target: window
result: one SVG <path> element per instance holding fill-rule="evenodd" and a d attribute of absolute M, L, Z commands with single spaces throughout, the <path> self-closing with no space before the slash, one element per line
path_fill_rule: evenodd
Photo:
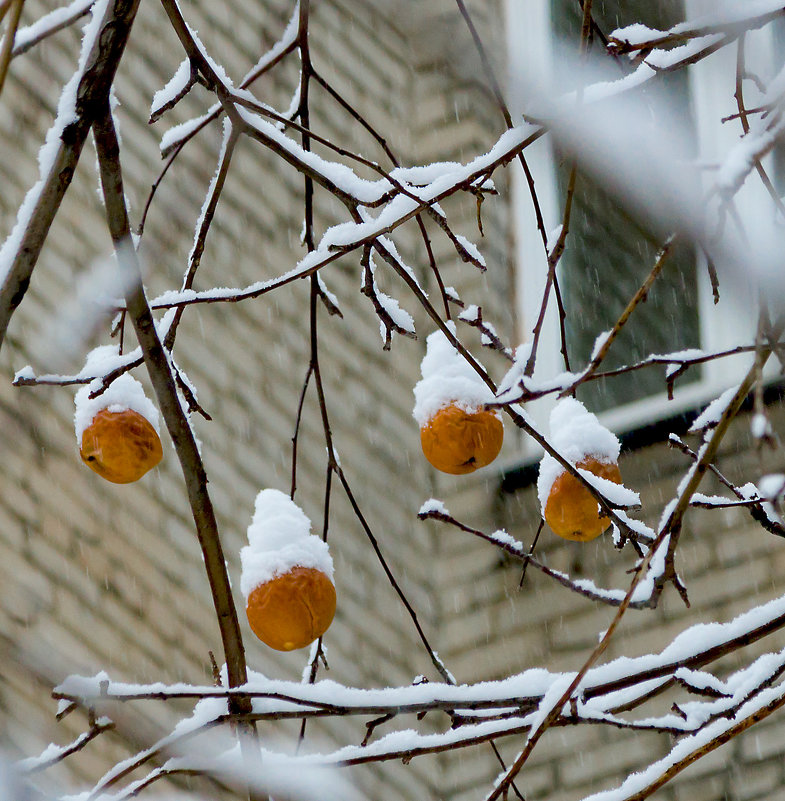
<path fill-rule="evenodd" d="M 597 185 L 579 175 L 566 251 L 557 269 L 567 312 L 567 342 L 573 371 L 587 364 L 596 335 L 610 328 L 653 265 L 661 243 Z M 737 291 L 720 293 L 721 301 L 715 307 L 706 266 L 701 256 L 686 245 L 672 255 L 648 297 L 613 346 L 603 368 L 632 363 L 649 353 L 667 353 L 697 346 L 709 352 L 754 340 L 755 323 L 754 302 Z M 676 385 L 674 400 L 668 401 L 661 366 L 638 371 L 634 381 L 624 378 L 593 382 L 579 390 L 581 399 L 618 433 L 676 414 L 707 401 L 736 381 L 750 362 L 749 357 L 733 357 L 692 369 Z M 691 120 L 696 158 L 709 165 L 717 162 L 742 133 L 738 122 L 720 125 L 719 119 L 734 112 L 735 46 L 728 46 L 694 66 L 656 78 L 669 81 L 668 93 L 681 118 Z M 526 64 L 551 64 L 553 36 L 577 43 L 581 16 L 579 0 L 507 0 L 508 36 L 511 76 L 527 69 Z M 515 205 L 517 242 L 519 338 L 528 341 L 540 307 L 547 267 L 527 185 L 519 169 L 515 171 Z M 661 31 L 712 6 L 696 0 L 676 0 L 594 0 L 593 15 L 604 34 L 636 21 Z M 547 230 L 552 231 L 561 221 L 567 171 L 546 135 L 525 152 L 535 180 Z M 534 376 L 545 378 L 563 371 L 555 303 L 550 303 Z M 771 31 L 764 29 L 748 39 L 747 51 L 760 62 L 755 66 L 770 74 L 774 56 L 767 48 Z M 546 426 L 553 397 L 530 403 L 529 411 L 541 426 Z M 742 192 L 763 191 L 749 179 Z"/>

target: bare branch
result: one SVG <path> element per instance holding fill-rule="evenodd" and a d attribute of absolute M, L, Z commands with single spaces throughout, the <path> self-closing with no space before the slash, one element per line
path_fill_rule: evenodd
<path fill-rule="evenodd" d="M 5 31 L 0 48 L 0 94 L 2 91 L 11 59 L 13 47 L 22 11 L 24 0 L 13 0 L 8 24 Z"/>
<path fill-rule="evenodd" d="M 52 143 L 42 161 L 40 180 L 29 192 L 20 210 L 16 225 L 0 250 L 0 344 L 1 348 L 12 314 L 24 298 L 32 274 L 50 227 L 69 186 L 93 120 L 108 101 L 109 91 L 126 45 L 140 0 L 107 0 L 101 18 L 96 20 L 83 41 L 83 49 L 86 53 L 84 69 L 76 72 L 67 87 L 75 87 L 75 106 L 64 104 L 47 136 L 47 141 Z"/>
<path fill-rule="evenodd" d="M 18 30 L 12 54 L 12 58 L 19 56 L 50 36 L 69 27 L 83 17 L 87 15 L 95 4 L 96 0 L 74 0 L 66 9 L 60 8 L 52 11 L 40 18 L 34 23 Z"/>
<path fill-rule="evenodd" d="M 120 265 L 129 275 L 126 303 L 164 419 L 181 463 L 196 528 L 205 563 L 222 638 L 230 686 L 239 686 L 247 681 L 244 651 L 236 610 L 234 606 L 217 524 L 207 488 L 207 478 L 190 425 L 184 414 L 176 391 L 174 378 L 145 297 L 135 252 L 130 243 L 130 228 L 124 199 L 118 146 L 108 102 L 103 115 L 94 125 L 94 133 L 99 160 L 108 223 Z M 230 706 L 232 711 L 240 713 L 249 711 L 249 702 L 240 698 Z"/>
<path fill-rule="evenodd" d="M 618 54 L 623 54 L 638 51 L 650 51 L 656 48 L 683 43 L 690 40 L 720 33 L 725 35 L 728 40 L 738 37 L 747 31 L 759 28 L 785 14 L 785 9 L 779 9 L 765 14 L 752 16 L 727 23 L 708 24 L 693 28 L 680 24 L 673 29 L 660 36 L 643 41 L 629 42 L 623 38 L 624 29 L 617 32 L 619 36 L 610 35 L 610 48 Z"/>

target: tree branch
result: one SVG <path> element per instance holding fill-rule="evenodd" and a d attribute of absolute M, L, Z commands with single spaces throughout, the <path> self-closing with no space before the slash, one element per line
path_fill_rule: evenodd
<path fill-rule="evenodd" d="M 247 682 L 244 648 L 215 516 L 207 488 L 207 476 L 189 423 L 184 413 L 176 390 L 174 377 L 144 293 L 138 262 L 130 238 L 130 229 L 124 198 L 118 146 L 108 102 L 102 115 L 93 125 L 109 228 L 121 269 L 128 273 L 126 303 L 165 422 L 181 464 L 197 534 L 202 551 L 222 639 L 230 686 L 235 687 Z M 241 713 L 250 711 L 250 701 L 241 697 L 230 703 L 230 711 Z"/>
<path fill-rule="evenodd" d="M 23 299 L 47 235 L 74 174 L 86 137 L 97 114 L 107 103 L 111 86 L 127 42 L 140 0 L 105 0 L 101 20 L 82 41 L 86 56 L 84 69 L 74 74 L 66 88 L 76 84 L 74 107 L 64 102 L 47 136 L 49 146 L 43 159 L 40 180 L 29 192 L 21 209 L 15 227 L 0 250 L 0 344 L 1 348 L 12 315 Z"/>

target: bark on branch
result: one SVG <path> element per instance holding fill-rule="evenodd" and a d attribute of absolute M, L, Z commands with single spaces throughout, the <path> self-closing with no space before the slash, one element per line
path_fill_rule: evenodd
<path fill-rule="evenodd" d="M 105 105 L 139 5 L 139 0 L 115 0 L 107 3 L 98 29 L 94 37 L 82 46 L 90 49 L 76 89 L 75 120 L 65 125 L 60 113 L 48 135 L 59 138 L 56 150 L 39 182 L 30 192 L 20 212 L 16 227 L 0 252 L 0 341 L 1 348 L 12 315 L 23 299 L 29 285 L 31 276 L 51 226 L 73 177 L 85 140 L 96 115 Z M 6 253 L 6 248 L 14 249 L 12 253 Z"/>
<path fill-rule="evenodd" d="M 139 267 L 130 237 L 130 229 L 124 197 L 117 139 L 108 103 L 103 114 L 93 125 L 109 228 L 121 269 L 128 272 L 126 303 L 144 358 L 159 405 L 182 467 L 198 538 L 203 554 L 224 648 L 230 686 L 239 686 L 247 681 L 244 650 L 236 611 L 233 601 L 216 519 L 207 488 L 207 476 L 189 423 L 182 409 L 169 363 L 143 290 Z M 242 697 L 230 702 L 230 710 L 241 713 L 250 712 L 250 700 Z"/>

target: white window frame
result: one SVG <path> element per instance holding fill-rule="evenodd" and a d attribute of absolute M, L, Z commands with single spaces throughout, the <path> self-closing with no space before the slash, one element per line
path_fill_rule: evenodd
<path fill-rule="evenodd" d="M 739 138 L 741 132 L 738 123 L 719 124 L 719 118 L 737 112 L 731 90 L 735 74 L 736 48 L 731 44 L 689 69 L 690 98 L 695 119 L 699 159 L 705 163 L 716 163 Z M 754 358 L 746 355 L 712 361 L 702 367 L 701 378 L 676 389 L 670 402 L 664 389 L 661 393 L 603 411 L 597 417 L 617 435 L 705 404 L 742 378 Z M 513 171 L 513 212 L 514 216 L 518 341 L 530 341 L 539 310 L 547 271 L 547 262 L 527 183 L 520 167 Z M 754 303 L 720 287 L 720 303 L 715 306 L 706 269 L 699 266 L 697 280 L 700 347 L 709 353 L 736 346 L 740 342 L 754 342 L 755 328 Z M 506 0 L 511 102 L 515 108 L 516 72 L 524 74 L 532 66 L 551 63 L 551 0 Z M 524 151 L 533 176 L 547 231 L 552 231 L 561 223 L 562 203 L 557 187 L 556 167 L 548 136 L 544 136 Z M 548 378 L 562 371 L 557 311 L 551 298 L 538 351 L 536 377 Z M 751 35 L 746 52 L 771 64 L 771 36 L 766 28 Z M 547 432 L 549 414 L 556 397 L 552 395 L 526 405 L 541 431 Z M 714 0 L 684 0 L 689 19 L 711 10 Z M 763 191 L 759 181 L 750 178 L 740 192 L 738 205 L 743 206 L 745 194 Z M 524 459 L 536 457 L 541 449 L 527 437 L 523 446 Z"/>

